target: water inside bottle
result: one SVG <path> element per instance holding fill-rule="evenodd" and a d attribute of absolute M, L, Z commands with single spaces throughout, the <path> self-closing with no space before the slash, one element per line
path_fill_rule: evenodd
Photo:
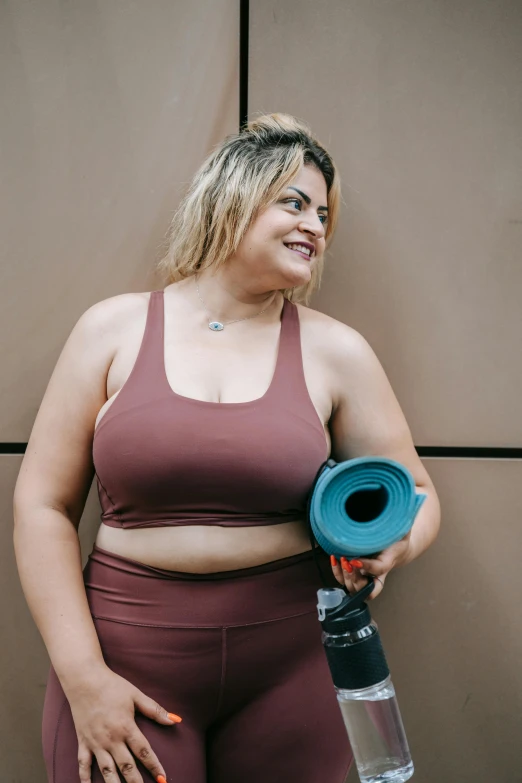
<path fill-rule="evenodd" d="M 350 740 L 361 783 L 403 783 L 412 777 L 414 770 L 393 686 L 386 689 L 391 695 L 387 698 L 381 698 L 374 694 L 369 698 L 354 698 L 354 692 L 350 692 L 350 697 L 346 697 L 347 692 L 339 691 L 337 696 Z"/>

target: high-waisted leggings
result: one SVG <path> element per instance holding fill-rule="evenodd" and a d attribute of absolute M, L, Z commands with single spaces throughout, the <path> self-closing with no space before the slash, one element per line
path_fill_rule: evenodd
<path fill-rule="evenodd" d="M 137 712 L 135 718 L 166 771 L 168 783 L 344 783 L 352 756 L 321 641 L 321 630 L 316 610 L 319 575 L 311 551 L 252 568 L 202 575 L 157 569 L 95 547 L 83 572 L 86 592 L 106 664 L 169 711 L 182 715 L 182 723 L 170 727 L 161 725 Z M 79 780 L 77 755 L 78 745 L 70 708 L 52 667 L 46 693 L 43 721 L 43 748 L 49 783 L 73 783 Z M 92 782 L 102 783 L 103 778 L 93 758 Z M 145 783 L 153 781 L 151 773 L 137 761 Z"/>

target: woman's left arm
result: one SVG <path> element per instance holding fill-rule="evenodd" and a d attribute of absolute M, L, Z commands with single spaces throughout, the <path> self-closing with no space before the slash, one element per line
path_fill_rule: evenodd
<path fill-rule="evenodd" d="M 332 564 L 332 569 L 337 580 L 353 593 L 367 583 L 365 572 L 377 577 L 371 598 L 375 598 L 382 590 L 386 576 L 392 569 L 409 563 L 427 549 L 436 538 L 440 524 L 440 504 L 435 488 L 415 449 L 409 427 L 382 366 L 370 345 L 358 332 L 337 321 L 329 329 L 330 365 L 333 393 L 333 407 L 329 424 L 332 440 L 332 457 L 338 462 L 362 456 L 380 456 L 390 458 L 404 465 L 414 477 L 416 492 L 427 496 L 420 509 L 409 533 L 400 541 L 381 552 L 377 557 L 356 559 L 355 564 L 343 558 L 342 563 Z"/>

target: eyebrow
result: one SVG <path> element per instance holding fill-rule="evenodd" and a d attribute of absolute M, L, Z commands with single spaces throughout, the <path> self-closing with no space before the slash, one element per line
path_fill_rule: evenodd
<path fill-rule="evenodd" d="M 295 191 L 304 199 L 307 204 L 311 204 L 311 200 L 310 197 L 300 190 L 292 186 L 289 186 L 289 189 L 291 189 Z M 320 206 L 319 205 L 318 210 L 327 211 L 328 213 L 328 207 L 326 206 Z"/>

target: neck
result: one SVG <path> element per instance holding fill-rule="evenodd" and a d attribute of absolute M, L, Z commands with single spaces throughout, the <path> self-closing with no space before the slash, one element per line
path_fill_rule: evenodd
<path fill-rule="evenodd" d="M 206 306 L 210 318 L 227 321 L 249 317 L 254 315 L 265 308 L 269 310 L 274 303 L 279 297 L 277 290 L 263 290 L 260 286 L 257 291 L 250 281 L 248 286 L 243 282 L 226 275 L 222 270 L 212 273 L 209 269 L 197 274 L 194 279 L 194 289 L 199 285 L 200 294 Z"/>

